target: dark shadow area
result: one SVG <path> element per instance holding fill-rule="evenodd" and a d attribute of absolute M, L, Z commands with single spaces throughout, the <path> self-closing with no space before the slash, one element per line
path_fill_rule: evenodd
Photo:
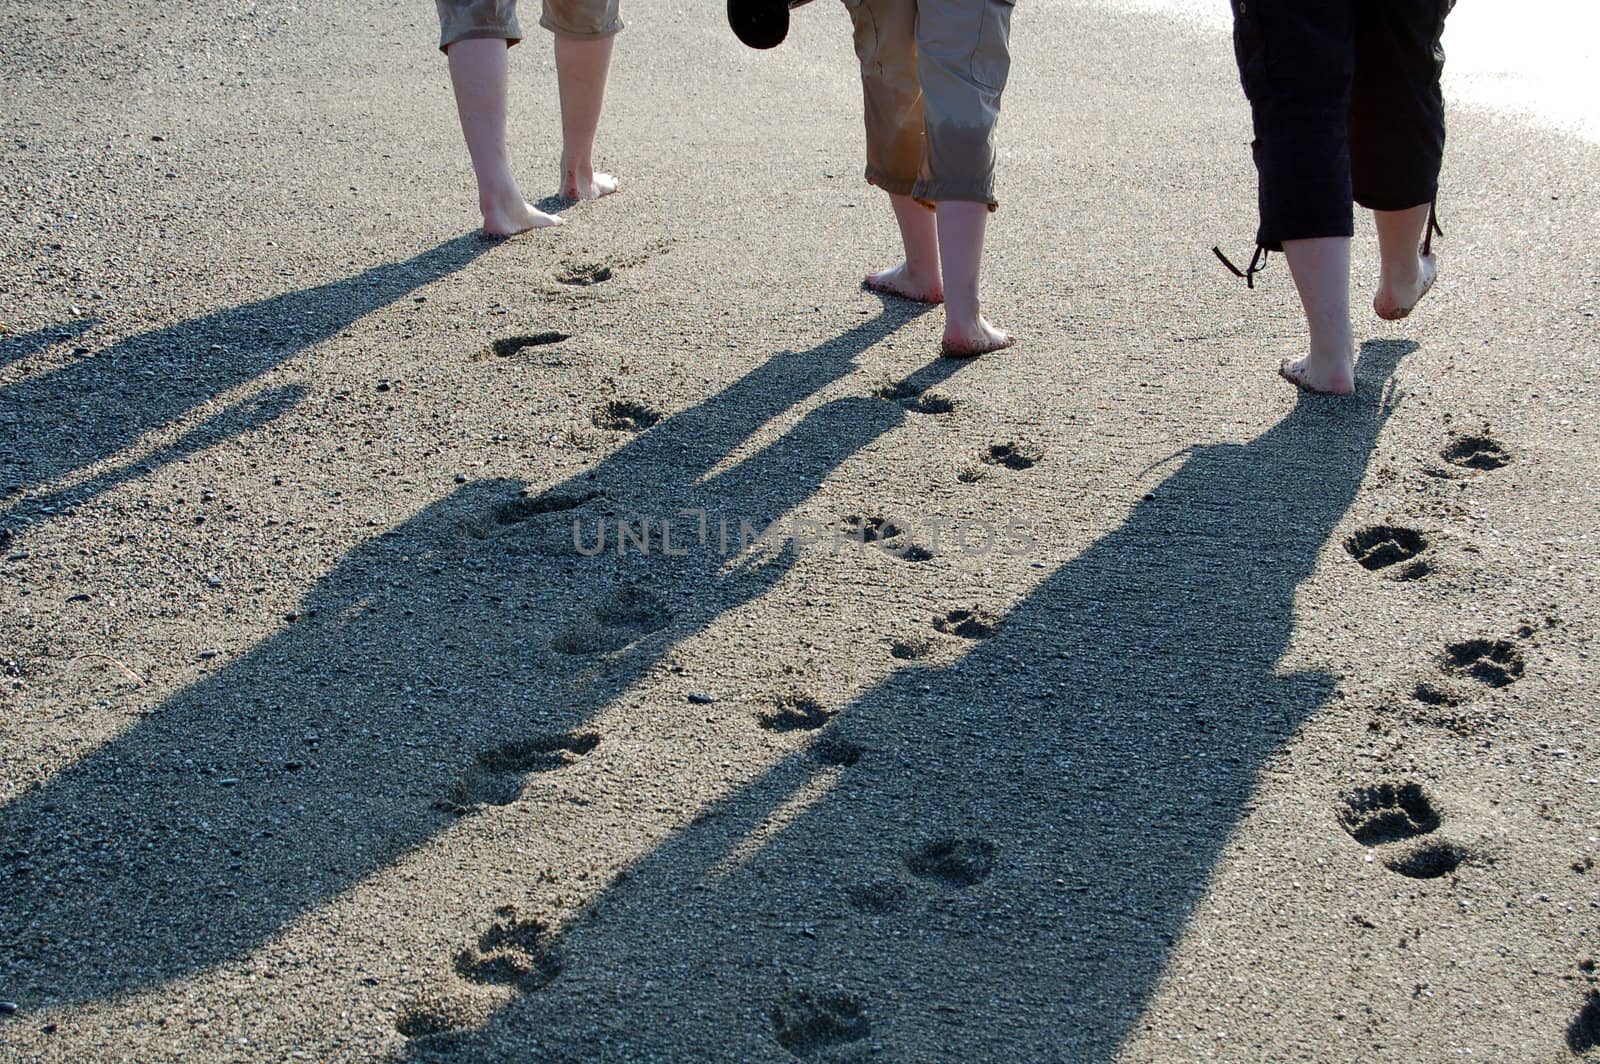
<path fill-rule="evenodd" d="M 638 863 L 555 943 L 566 965 L 550 984 L 523 994 L 480 1030 L 435 1033 L 411 1042 L 412 1059 L 469 1061 L 698 1059 L 753 1060 L 820 1059 L 1109 1061 L 1145 1008 L 1223 848 L 1250 805 L 1264 761 L 1329 700 L 1334 681 L 1324 673 L 1279 671 L 1295 629 L 1294 598 L 1356 494 L 1392 405 L 1385 386 L 1409 344 L 1368 343 L 1362 351 L 1359 400 L 1303 399 L 1288 417 L 1249 443 L 1200 446 L 1119 527 L 1047 577 L 1004 618 L 991 638 L 969 642 L 953 664 L 906 667 L 844 708 L 805 754 L 794 754 Z M 929 616 L 885 617 L 911 634 L 927 631 Z M 820 796 L 796 815 L 784 806 L 820 782 Z M 751 855 L 738 852 L 778 815 L 781 823 Z"/>
<path fill-rule="evenodd" d="M 80 318 L 76 320 L 20 334 L 0 334 L 0 369 L 45 350 L 54 344 L 75 339 L 99 323 L 99 318 Z"/>
<path fill-rule="evenodd" d="M 80 484 L 29 498 L 26 505 L 11 513 L 0 512 L 6 531 L 19 532 L 41 520 L 69 513 L 83 503 L 152 472 L 167 464 L 185 459 L 222 442 L 245 435 L 265 426 L 298 404 L 305 394 L 304 387 L 295 385 L 273 388 L 228 407 L 170 444 L 156 450 L 139 459 L 111 469 Z"/>
<path fill-rule="evenodd" d="M 0 988 L 25 1007 L 102 998 L 200 971 L 258 946 L 288 923 L 449 826 L 458 810 L 508 800 L 501 774 L 543 770 L 586 755 L 595 741 L 573 731 L 651 667 L 669 647 L 780 580 L 793 557 L 782 552 L 726 573 L 717 551 L 695 550 L 681 557 L 581 556 L 573 547 L 574 518 L 669 514 L 689 505 L 736 517 L 777 516 L 810 496 L 836 466 L 909 416 L 897 403 L 849 397 L 819 406 L 783 435 L 716 477 L 707 473 L 769 420 L 855 369 L 855 358 L 920 311 L 888 305 L 882 313 L 811 350 L 779 353 L 720 393 L 642 433 L 591 470 L 540 495 L 503 481 L 475 482 L 352 552 L 310 592 L 298 621 L 238 660 L 204 677 L 110 742 L 0 812 Z M 960 367 L 944 360 L 924 372 L 942 380 Z"/>
<path fill-rule="evenodd" d="M 0 491 L 16 492 L 42 486 L 121 452 L 146 433 L 182 417 L 202 403 L 244 383 L 344 329 L 363 316 L 466 266 L 491 246 L 474 235 L 455 238 L 404 261 L 374 267 L 354 277 L 265 299 L 129 338 L 49 372 L 0 389 L 0 425 L 8 430 L 0 440 Z M 23 503 L 12 515 L 27 523 L 31 507 Z"/>

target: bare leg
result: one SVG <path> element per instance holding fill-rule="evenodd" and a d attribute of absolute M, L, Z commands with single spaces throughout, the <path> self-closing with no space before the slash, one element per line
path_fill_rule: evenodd
<path fill-rule="evenodd" d="M 960 357 L 979 355 L 1011 346 L 1012 337 L 990 324 L 981 314 L 979 302 L 979 280 L 982 252 L 989 208 L 985 202 L 947 201 L 937 205 L 938 240 L 944 285 L 946 321 L 943 342 L 944 354 Z"/>
<path fill-rule="evenodd" d="M 1284 361 L 1279 370 L 1286 379 L 1307 391 L 1340 395 L 1355 393 L 1354 347 L 1349 308 L 1350 237 L 1331 237 L 1285 241 L 1282 246 L 1305 312 L 1310 338 L 1309 353 L 1298 359 Z"/>
<path fill-rule="evenodd" d="M 1422 256 L 1420 249 L 1431 206 L 1424 204 L 1406 210 L 1396 211 L 1373 211 L 1380 249 L 1381 265 L 1380 283 L 1373 304 L 1376 315 L 1386 320 L 1399 320 L 1405 318 L 1430 289 L 1437 275 L 1437 262 L 1432 254 Z"/>
<path fill-rule="evenodd" d="M 538 210 L 524 200 L 513 175 L 506 139 L 509 73 L 507 42 L 499 39 L 468 39 L 449 45 L 447 56 L 460 121 L 477 181 L 485 232 L 492 235 L 509 235 L 533 228 L 559 224 L 561 219 Z"/>
<path fill-rule="evenodd" d="M 562 116 L 563 142 L 559 195 L 574 200 L 594 199 L 617 191 L 617 182 L 610 174 L 594 172 L 592 155 L 605 95 L 615 37 L 592 40 L 579 40 L 555 34 L 554 51 Z"/>
<path fill-rule="evenodd" d="M 863 282 L 865 288 L 886 292 L 919 302 L 940 303 L 943 299 L 936 217 L 934 212 L 907 195 L 889 194 L 902 239 L 905 257 L 899 265 L 867 275 Z"/>

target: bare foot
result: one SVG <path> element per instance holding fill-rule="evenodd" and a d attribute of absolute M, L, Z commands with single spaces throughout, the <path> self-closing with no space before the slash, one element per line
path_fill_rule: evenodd
<path fill-rule="evenodd" d="M 1348 357 L 1320 358 L 1308 355 L 1297 359 L 1284 359 L 1279 368 L 1279 375 L 1302 390 L 1315 394 L 1346 396 L 1356 392 L 1353 360 Z"/>
<path fill-rule="evenodd" d="M 1417 274 L 1412 278 L 1398 279 L 1383 275 L 1373 303 L 1375 313 L 1384 320 L 1395 321 L 1406 318 L 1414 308 L 1428 293 L 1437 277 L 1437 259 L 1433 254 L 1419 255 Z"/>
<path fill-rule="evenodd" d="M 576 201 L 597 199 L 616 192 L 619 186 L 615 176 L 602 172 L 581 173 L 576 171 L 568 171 L 564 167 L 561 184 L 560 193 L 561 198 Z"/>
<path fill-rule="evenodd" d="M 931 278 L 921 276 L 905 261 L 894 267 L 866 275 L 862 283 L 865 289 L 891 294 L 917 302 L 935 304 L 943 302 L 942 284 L 936 269 Z"/>
<path fill-rule="evenodd" d="M 944 356 L 957 358 L 973 357 L 1008 348 L 1015 342 L 1014 337 L 995 327 L 980 314 L 975 324 L 969 327 L 963 327 L 947 320 L 941 351 Z"/>
<path fill-rule="evenodd" d="M 560 225 L 563 221 L 560 217 L 542 212 L 519 196 L 503 204 L 481 204 L 484 220 L 483 231 L 485 235 L 493 237 L 505 237 L 538 228 Z"/>

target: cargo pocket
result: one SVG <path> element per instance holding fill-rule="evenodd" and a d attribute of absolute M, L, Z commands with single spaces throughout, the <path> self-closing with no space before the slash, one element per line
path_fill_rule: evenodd
<path fill-rule="evenodd" d="M 984 0 L 984 9 L 971 61 L 970 74 L 975 83 L 996 92 L 1002 92 L 1008 80 L 1010 63 L 1009 48 L 1009 27 L 1015 0 Z"/>

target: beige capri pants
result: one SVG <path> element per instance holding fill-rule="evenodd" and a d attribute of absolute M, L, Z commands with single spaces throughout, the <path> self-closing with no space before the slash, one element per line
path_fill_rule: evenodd
<path fill-rule="evenodd" d="M 1009 29 L 1014 0 L 843 0 L 854 22 L 854 39 L 863 82 L 867 156 L 866 181 L 893 194 L 909 195 L 930 206 L 941 200 L 985 202 L 993 210 L 999 205 L 994 195 L 995 150 L 994 135 L 1009 68 Z"/>
<path fill-rule="evenodd" d="M 461 40 L 485 38 L 506 40 L 509 46 L 520 42 L 522 34 L 517 18 L 517 0 L 435 0 L 441 29 L 440 51 Z M 542 0 L 541 26 L 557 35 L 580 40 L 594 40 L 613 36 L 624 27 L 619 14 L 619 0 Z"/>

